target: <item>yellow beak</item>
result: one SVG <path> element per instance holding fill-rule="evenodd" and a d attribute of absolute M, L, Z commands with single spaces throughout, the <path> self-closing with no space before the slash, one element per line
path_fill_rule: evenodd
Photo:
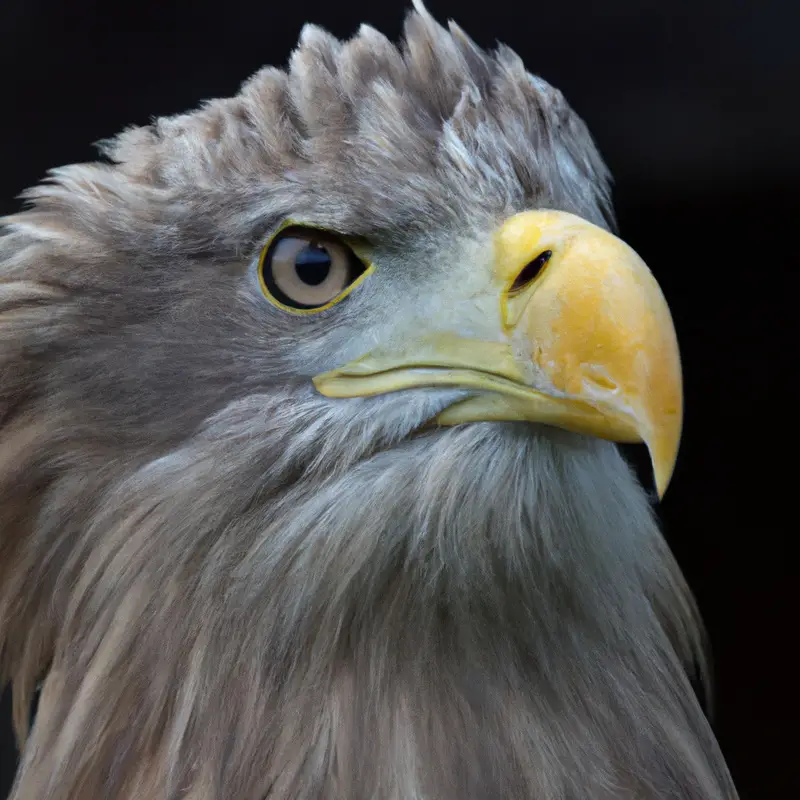
<path fill-rule="evenodd" d="M 317 391 L 329 397 L 357 397 L 425 387 L 455 387 L 470 391 L 471 395 L 441 412 L 435 421 L 442 426 L 482 421 L 530 421 L 619 442 L 644 442 L 649 448 L 659 497 L 666 491 L 677 457 L 682 421 L 682 384 L 679 351 L 670 312 L 654 277 L 635 252 L 612 234 L 571 214 L 550 211 L 529 211 L 508 219 L 495 234 L 490 290 L 498 298 L 501 330 L 484 341 L 442 332 L 410 340 L 400 349 L 376 350 L 340 368 L 314 377 Z M 545 264 L 536 275 L 530 274 L 532 264 Z"/>

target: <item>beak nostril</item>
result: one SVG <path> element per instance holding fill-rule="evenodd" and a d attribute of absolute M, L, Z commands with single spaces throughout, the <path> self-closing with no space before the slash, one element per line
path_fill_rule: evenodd
<path fill-rule="evenodd" d="M 552 250 L 546 250 L 541 253 L 526 265 L 518 275 L 508 291 L 514 293 L 521 290 L 535 279 L 546 265 L 552 256 Z"/>

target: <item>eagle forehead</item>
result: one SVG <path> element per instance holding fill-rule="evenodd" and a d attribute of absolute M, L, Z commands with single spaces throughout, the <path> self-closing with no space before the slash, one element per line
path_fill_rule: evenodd
<path fill-rule="evenodd" d="M 398 46 L 367 25 L 348 41 L 340 41 L 319 27 L 306 25 L 285 73 L 270 68 L 255 75 L 234 101 L 243 104 L 270 146 L 270 166 L 291 166 L 293 196 L 307 201 L 310 205 L 335 207 L 348 217 L 362 220 L 367 228 L 409 229 L 472 216 L 470 211 L 511 212 L 537 206 L 560 207 L 599 221 L 611 218 L 607 171 L 585 126 L 554 87 L 527 72 L 520 58 L 505 45 L 490 53 L 480 48 L 453 22 L 445 29 L 419 3 L 406 19 L 404 37 Z"/>
<path fill-rule="evenodd" d="M 421 195 L 434 190 L 440 202 L 444 191 L 459 198 L 498 205 L 509 203 L 577 205 L 569 196 L 587 192 L 586 185 L 601 203 L 607 201 L 606 170 L 584 125 L 555 88 L 528 73 L 520 58 L 504 45 L 491 52 L 479 48 L 454 22 L 444 28 L 418 3 L 407 17 L 402 41 L 396 46 L 372 27 L 362 26 L 351 39 L 342 42 L 317 26 L 306 25 L 286 70 L 267 67 L 255 74 L 235 97 L 211 101 L 195 112 L 159 119 L 148 134 L 132 129 L 105 145 L 106 153 L 140 177 L 159 185 L 224 186 L 228 176 L 240 182 L 269 181 L 289 197 L 298 187 L 285 179 L 286 172 L 308 169 L 349 186 L 370 184 L 376 193 L 390 193 L 402 175 Z M 251 185 L 250 199 L 259 190 Z"/>
<path fill-rule="evenodd" d="M 378 238 L 398 248 L 443 229 L 470 230 L 490 219 L 537 207 L 560 208 L 602 225 L 612 221 L 609 175 L 587 129 L 556 89 L 528 73 L 518 56 L 503 45 L 492 52 L 481 49 L 454 23 L 442 27 L 418 4 L 407 18 L 402 41 L 397 45 L 366 25 L 347 41 L 340 41 L 317 27 L 307 25 L 285 71 L 269 66 L 250 78 L 235 97 L 213 100 L 189 113 L 160 118 L 145 128 L 130 128 L 101 146 L 114 165 L 69 166 L 55 175 L 52 183 L 27 194 L 39 210 L 54 211 L 90 250 L 135 252 L 141 259 L 201 253 L 229 259 L 258 246 L 265 232 L 289 216 L 327 221 L 332 230 Z"/>

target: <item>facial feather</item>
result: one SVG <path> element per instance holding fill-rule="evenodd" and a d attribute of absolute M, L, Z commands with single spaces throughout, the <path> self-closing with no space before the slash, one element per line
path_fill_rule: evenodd
<path fill-rule="evenodd" d="M 0 678 L 14 683 L 17 728 L 26 745 L 14 798 L 138 797 L 259 798 L 641 797 L 734 798 L 727 771 L 683 671 L 701 648 L 694 606 L 640 488 L 612 445 L 530 425 L 482 424 L 447 430 L 419 430 L 458 394 L 435 390 L 333 402 L 314 393 L 309 377 L 410 328 L 433 309 L 470 299 L 470 276 L 460 270 L 480 256 L 481 232 L 505 214 L 542 205 L 571 211 L 611 225 L 607 173 L 585 129 L 557 91 L 530 75 L 508 49 L 485 55 L 455 26 L 444 30 L 419 6 L 399 50 L 368 26 L 343 44 L 316 28 L 306 28 L 287 72 L 265 68 L 234 97 L 121 135 L 104 146 L 112 164 L 68 166 L 28 194 L 33 207 L 6 220 L 0 258 Z M 384 272 L 340 312 L 292 319 L 268 307 L 256 291 L 252 262 L 269 234 L 286 216 L 370 239 Z M 28 737 L 25 718 L 34 684 L 45 678 L 37 721 Z"/>

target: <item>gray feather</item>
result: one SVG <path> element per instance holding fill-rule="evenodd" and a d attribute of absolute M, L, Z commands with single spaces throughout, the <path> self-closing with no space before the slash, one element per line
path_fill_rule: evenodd
<path fill-rule="evenodd" d="M 399 50 L 368 26 L 346 43 L 308 26 L 286 72 L 263 69 L 234 97 L 124 133 L 103 146 L 111 163 L 65 166 L 28 194 L 32 207 L 5 220 L 0 246 L 0 681 L 13 680 L 18 731 L 26 746 L 13 798 L 345 798 L 349 800 L 477 798 L 736 798 L 727 769 L 685 674 L 703 646 L 693 601 L 652 515 L 645 494 L 612 445 L 544 428 L 494 424 L 418 432 L 456 394 L 434 390 L 336 402 L 314 394 L 309 377 L 408 332 L 443 301 L 488 314 L 470 299 L 470 267 L 485 257 L 487 236 L 501 217 L 526 208 L 556 207 L 611 226 L 608 175 L 585 127 L 556 90 L 529 74 L 509 49 L 485 54 L 455 25 L 444 30 L 418 5 Z M 276 225 L 287 216 L 372 240 L 379 269 L 336 313 L 290 318 L 264 303 L 253 277 L 253 259 Z M 37 680 L 45 681 L 35 726 L 27 731 L 27 709 Z"/>

